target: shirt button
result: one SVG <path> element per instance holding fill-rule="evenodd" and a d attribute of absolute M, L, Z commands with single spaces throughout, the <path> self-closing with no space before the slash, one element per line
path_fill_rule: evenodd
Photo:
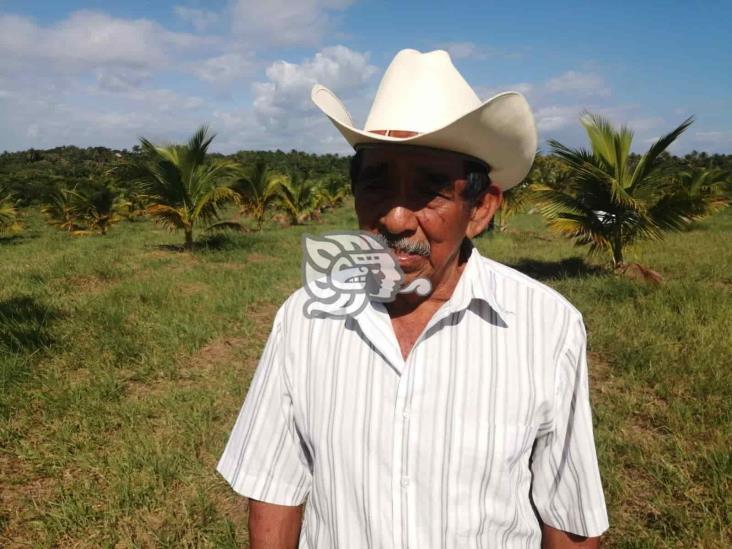
<path fill-rule="evenodd" d="M 409 483 L 409 481 L 408 477 L 404 476 L 403 476 L 401 480 L 401 486 L 403 487 L 407 487 Z"/>
<path fill-rule="evenodd" d="M 404 410 L 402 414 L 403 419 L 408 419 L 410 415 L 408 411 Z"/>

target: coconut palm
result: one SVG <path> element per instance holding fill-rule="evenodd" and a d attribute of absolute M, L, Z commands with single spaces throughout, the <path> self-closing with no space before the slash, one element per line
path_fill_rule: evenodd
<path fill-rule="evenodd" d="M 193 249 L 194 229 L 200 223 L 208 224 L 206 230 L 212 230 L 228 228 L 241 229 L 241 224 L 229 221 L 220 221 L 221 207 L 228 202 L 239 203 L 239 195 L 229 186 L 239 170 L 236 163 L 227 160 L 207 161 L 207 150 L 216 134 L 209 135 L 207 126 L 202 126 L 193 135 L 187 143 L 158 147 L 145 138 L 140 138 L 143 160 L 138 165 L 137 178 L 145 194 L 150 197 L 152 204 L 145 209 L 159 223 L 172 230 L 183 229 L 185 237 L 185 249 Z"/>
<path fill-rule="evenodd" d="M 124 207 L 124 203 L 114 190 L 107 184 L 88 186 L 79 191 L 75 190 L 69 192 L 71 197 L 72 207 L 76 220 L 85 226 L 87 230 L 75 230 L 75 235 L 99 233 L 104 236 L 111 225 L 123 219 L 121 212 Z"/>
<path fill-rule="evenodd" d="M 21 230 L 21 226 L 18 220 L 18 214 L 13 195 L 9 192 L 0 187 L 0 234 L 16 234 Z"/>
<path fill-rule="evenodd" d="M 514 215 L 528 210 L 530 214 L 535 203 L 535 196 L 534 191 L 537 184 L 548 185 L 554 188 L 560 185 L 562 180 L 568 176 L 568 170 L 564 163 L 554 156 L 542 155 L 537 154 L 533 165 L 525 180 L 521 183 L 503 193 L 502 200 L 494 217 L 496 228 L 500 231 L 506 231 L 509 221 Z"/>
<path fill-rule="evenodd" d="M 694 120 L 690 117 L 672 131 L 659 139 L 634 163 L 630 161 L 630 149 L 634 132 L 624 125 L 618 131 L 606 118 L 587 113 L 581 119 L 591 144 L 591 150 L 569 148 L 554 140 L 549 141 L 553 153 L 565 162 L 570 175 L 559 184 L 536 184 L 536 195 L 541 211 L 547 218 L 550 229 L 574 239 L 576 245 L 590 245 L 589 253 L 609 253 L 615 268 L 624 266 L 624 252 L 627 246 L 644 238 L 661 239 L 665 230 L 680 230 L 698 216 L 689 201 L 674 198 L 674 179 L 662 174 L 660 156 L 689 126 Z"/>
<path fill-rule="evenodd" d="M 678 175 L 675 193 L 670 198 L 690 203 L 694 211 L 695 218 L 699 219 L 713 214 L 727 206 L 731 200 L 726 189 L 729 182 L 720 169 L 708 169 L 698 168 L 682 172 Z"/>
<path fill-rule="evenodd" d="M 140 170 L 139 166 L 140 162 L 136 154 L 128 156 L 120 156 L 114 165 L 104 173 L 107 177 L 115 182 L 115 189 L 119 196 L 119 212 L 127 221 L 134 221 L 142 218 L 147 215 L 147 207 L 150 203 L 150 197 L 145 194 L 143 187 L 139 182 L 138 177 Z M 140 148 L 136 144 L 135 147 Z"/>
<path fill-rule="evenodd" d="M 257 230 L 260 230 L 268 212 L 274 204 L 280 201 L 281 197 L 280 191 L 283 182 L 287 180 L 287 176 L 272 169 L 262 160 L 258 160 L 244 169 L 244 173 L 232 184 L 232 188 L 239 194 L 242 207 L 242 212 L 251 216 L 257 224 Z"/>
<path fill-rule="evenodd" d="M 499 231 L 506 231 L 509 219 L 522 211 L 531 203 L 532 197 L 532 186 L 529 181 L 525 181 L 503 193 L 501 202 L 495 216 L 495 224 Z"/>
<path fill-rule="evenodd" d="M 281 181 L 279 192 L 279 203 L 289 217 L 290 223 L 295 225 L 300 224 L 310 219 L 319 217 L 319 207 L 324 204 L 323 182 L 316 180 L 303 177 L 293 172 L 288 178 Z"/>
<path fill-rule="evenodd" d="M 76 209 L 78 205 L 74 199 L 74 191 L 70 189 L 58 189 L 47 197 L 40 211 L 46 216 L 48 223 L 68 232 L 73 234 L 84 229 L 80 218 L 82 214 Z"/>
<path fill-rule="evenodd" d="M 319 179 L 320 194 L 322 199 L 321 208 L 331 209 L 341 204 L 349 194 L 349 186 L 345 178 L 341 176 L 329 175 Z"/>

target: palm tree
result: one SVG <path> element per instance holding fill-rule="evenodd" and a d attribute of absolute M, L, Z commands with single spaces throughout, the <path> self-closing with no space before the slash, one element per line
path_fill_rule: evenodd
<path fill-rule="evenodd" d="M 532 197 L 532 185 L 529 181 L 525 181 L 503 193 L 501 202 L 495 216 L 495 224 L 499 231 L 506 231 L 509 219 L 524 210 L 531 203 Z"/>
<path fill-rule="evenodd" d="M 81 225 L 80 214 L 76 209 L 77 204 L 74 200 L 74 191 L 69 189 L 59 189 L 48 196 L 45 201 L 40 211 L 46 216 L 48 223 L 70 233 L 75 234 L 79 231 L 83 231 L 84 227 Z"/>
<path fill-rule="evenodd" d="M 72 209 L 75 213 L 78 220 L 86 226 L 86 231 L 75 231 L 76 235 L 98 233 L 104 236 L 111 225 L 123 219 L 120 213 L 124 206 L 123 202 L 107 183 L 94 187 L 86 187 L 83 191 L 69 190 L 73 204 Z"/>
<path fill-rule="evenodd" d="M 624 267 L 624 251 L 627 246 L 643 238 L 662 239 L 664 230 L 679 230 L 698 216 L 688 201 L 670 198 L 674 195 L 674 180 L 661 173 L 660 155 L 693 123 L 693 118 L 689 118 L 671 132 L 657 140 L 636 162 L 629 161 L 633 133 L 626 125 L 616 130 L 610 122 L 601 116 L 586 113 L 580 118 L 590 140 L 592 150 L 571 149 L 554 140 L 549 141 L 553 153 L 567 164 L 569 176 L 557 185 L 544 183 L 536 185 L 536 195 L 541 211 L 547 218 L 550 229 L 574 239 L 576 245 L 590 245 L 590 253 L 610 253 L 615 268 Z"/>
<path fill-rule="evenodd" d="M 319 181 L 320 194 L 322 198 L 321 208 L 327 209 L 331 209 L 341 204 L 349 194 L 350 186 L 344 177 L 331 174 L 323 177 Z"/>
<path fill-rule="evenodd" d="M 692 206 L 696 220 L 713 214 L 727 206 L 731 200 L 726 188 L 729 182 L 720 169 L 706 169 L 700 168 L 684 171 L 679 174 L 675 192 L 671 195 L 671 199 L 689 202 Z"/>
<path fill-rule="evenodd" d="M 16 234 L 21 230 L 21 226 L 18 220 L 18 214 L 12 193 L 6 191 L 0 186 L 0 234 Z"/>
<path fill-rule="evenodd" d="M 139 138 L 144 159 L 138 166 L 138 179 L 145 193 L 149 196 L 152 203 L 146 210 L 161 224 L 172 230 L 183 229 L 185 236 L 185 249 L 193 249 L 193 230 L 199 222 L 210 224 L 205 230 L 229 228 L 240 230 L 242 225 L 229 221 L 215 222 L 220 219 L 221 206 L 228 202 L 239 203 L 239 196 L 229 185 L 238 172 L 238 166 L 234 161 L 222 160 L 209 162 L 206 157 L 208 148 L 216 134 L 209 135 L 207 126 L 201 126 L 186 144 L 157 146 L 144 138 Z"/>
<path fill-rule="evenodd" d="M 300 224 L 319 215 L 319 208 L 324 203 L 323 182 L 311 179 L 303 178 L 294 171 L 290 176 L 281 182 L 279 194 L 280 198 L 279 203 L 285 211 L 289 218 L 291 223 L 295 225 Z"/>
<path fill-rule="evenodd" d="M 246 169 L 240 178 L 233 183 L 232 187 L 239 195 L 242 206 L 242 212 L 252 216 L 257 224 L 257 230 L 261 230 L 265 218 L 270 208 L 281 199 L 280 191 L 282 184 L 287 180 L 286 176 L 268 167 L 264 160 L 257 160 Z"/>

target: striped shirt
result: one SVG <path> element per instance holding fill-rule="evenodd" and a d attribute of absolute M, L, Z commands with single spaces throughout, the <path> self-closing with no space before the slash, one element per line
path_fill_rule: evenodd
<path fill-rule="evenodd" d="M 435 313 L 404 361 L 385 304 L 371 300 L 361 312 L 346 318 L 306 318 L 302 308 L 308 297 L 303 287 L 293 293 L 279 309 L 252 382 L 217 468 L 237 493 L 254 499 L 282 505 L 305 505 L 299 548 L 387 548 L 540 547 L 541 535 L 539 519 L 552 527 L 581 535 L 597 536 L 607 529 L 608 521 L 594 443 L 586 361 L 586 331 L 581 313 L 555 290 L 473 250 L 450 299 Z"/>

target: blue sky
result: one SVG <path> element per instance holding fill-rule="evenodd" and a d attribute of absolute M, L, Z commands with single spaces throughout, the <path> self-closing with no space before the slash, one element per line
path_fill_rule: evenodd
<path fill-rule="evenodd" d="M 213 149 L 226 152 L 242 149 L 274 149 L 348 153 L 349 149 L 338 133 L 310 104 L 309 91 L 315 81 L 327 85 L 342 97 L 358 125 L 362 126 L 381 75 L 396 52 L 403 48 L 444 49 L 482 99 L 511 88 L 527 95 L 539 127 L 541 148 L 549 137 L 574 146 L 585 144 L 578 118 L 584 109 L 602 113 L 616 123 L 627 123 L 636 131 L 635 150 L 640 151 L 693 113 L 697 120 L 671 149 L 679 155 L 694 149 L 732 154 L 732 44 L 729 37 L 732 2 L 556 3 L 439 2 L 324 0 L 240 0 L 152 2 L 0 1 L 0 116 L 5 130 L 0 133 L 0 151 L 63 145 L 132 147 L 140 134 L 158 141 L 184 140 L 199 124 L 208 123 L 217 134 Z"/>

